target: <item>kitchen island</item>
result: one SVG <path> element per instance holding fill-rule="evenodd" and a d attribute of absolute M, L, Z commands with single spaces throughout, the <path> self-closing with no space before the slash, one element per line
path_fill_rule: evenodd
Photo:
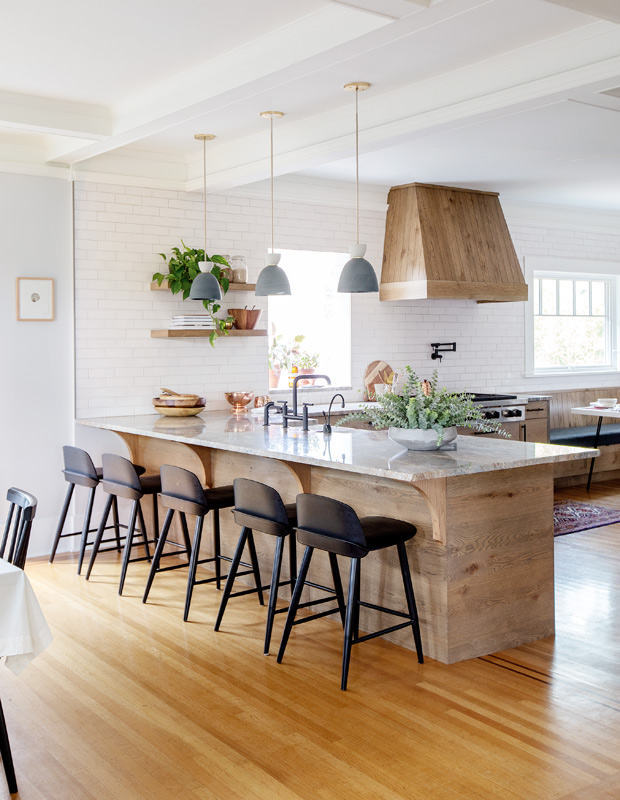
<path fill-rule="evenodd" d="M 77 420 L 79 424 L 115 432 L 126 443 L 129 458 L 155 472 L 164 463 L 192 469 L 207 486 L 230 484 L 235 477 L 246 477 L 270 484 L 280 492 L 285 502 L 293 502 L 298 492 L 316 492 L 348 503 L 361 515 L 388 515 L 413 523 L 419 531 L 408 547 L 426 655 L 448 664 L 522 644 L 554 634 L 553 537 L 553 469 L 556 462 L 594 457 L 597 450 L 478 437 L 458 437 L 455 449 L 421 452 L 406 452 L 387 438 L 386 432 L 335 428 L 331 436 L 325 436 L 320 428 L 305 432 L 297 427 L 264 426 L 256 417 L 215 412 L 184 419 L 147 415 Z M 400 608 L 404 601 L 397 558 L 389 551 L 371 554 L 363 563 L 364 584 L 372 602 Z M 222 514 L 223 550 L 232 552 L 238 533 L 230 514 Z M 272 557 L 270 537 L 257 537 L 261 566 L 267 575 Z M 368 631 L 382 626 L 375 611 L 364 609 L 360 627 Z M 406 647 L 414 647 L 410 634 L 400 630 L 391 638 Z M 328 581 L 329 566 L 317 564 L 316 580 Z"/>

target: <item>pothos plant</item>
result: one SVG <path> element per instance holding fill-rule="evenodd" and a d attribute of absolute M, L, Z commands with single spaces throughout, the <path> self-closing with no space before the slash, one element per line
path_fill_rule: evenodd
<path fill-rule="evenodd" d="M 160 287 L 164 281 L 168 281 L 170 291 L 174 294 L 182 293 L 183 300 L 187 299 L 190 293 L 192 282 L 200 272 L 199 262 L 204 261 L 212 263 L 211 273 L 215 276 L 222 288 L 223 294 L 227 293 L 229 286 L 229 278 L 221 267 L 230 267 L 228 261 L 221 255 L 207 255 L 203 249 L 190 248 L 181 239 L 182 249 L 175 247 L 171 248 L 173 255 L 168 259 L 165 253 L 158 253 L 167 263 L 168 273 L 156 272 L 152 278 Z M 213 347 L 218 335 L 227 335 L 226 320 L 215 316 L 222 306 L 216 301 L 204 300 L 203 304 L 207 312 L 215 324 L 214 330 L 210 333 L 209 340 Z"/>
<path fill-rule="evenodd" d="M 437 433 L 437 443 L 441 446 L 445 428 L 456 426 L 471 428 L 479 432 L 497 433 L 505 437 L 511 436 L 501 429 L 501 422 L 484 419 L 482 409 L 474 404 L 470 394 L 451 392 L 447 389 L 438 387 L 438 374 L 435 370 L 431 381 L 422 381 L 411 368 L 407 365 L 401 393 L 397 394 L 391 391 L 377 397 L 376 407 L 369 405 L 362 411 L 349 415 L 337 424 L 342 424 L 355 419 L 368 421 L 376 428 L 434 429 Z"/>

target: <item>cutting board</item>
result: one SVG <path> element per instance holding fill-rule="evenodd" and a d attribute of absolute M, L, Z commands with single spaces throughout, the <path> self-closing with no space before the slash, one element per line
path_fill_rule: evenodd
<path fill-rule="evenodd" d="M 383 361 L 372 361 L 367 367 L 364 374 L 364 379 L 365 391 L 363 397 L 364 400 L 375 399 L 375 384 L 381 384 L 386 382 L 386 379 L 393 371 L 389 364 Z"/>

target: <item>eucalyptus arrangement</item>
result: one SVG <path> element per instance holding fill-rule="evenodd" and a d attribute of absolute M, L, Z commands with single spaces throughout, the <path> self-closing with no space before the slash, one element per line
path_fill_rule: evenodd
<path fill-rule="evenodd" d="M 167 264 L 168 273 L 157 272 L 153 274 L 152 278 L 160 287 L 164 281 L 168 281 L 169 287 L 172 294 L 182 293 L 183 301 L 189 296 L 192 282 L 200 272 L 199 262 L 204 261 L 214 263 L 211 272 L 221 285 L 223 294 L 227 293 L 229 286 L 229 280 L 228 276 L 221 267 L 230 267 L 228 261 L 221 255 L 215 255 L 208 256 L 203 249 L 190 248 L 181 239 L 182 249 L 175 247 L 171 248 L 173 255 L 168 259 L 165 253 L 158 253 Z M 222 306 L 216 301 L 203 300 L 203 305 L 216 326 L 209 336 L 210 343 L 213 347 L 219 334 L 227 335 L 227 320 L 215 316 Z"/>
<path fill-rule="evenodd" d="M 506 437 L 510 435 L 501 429 L 500 422 L 486 419 L 482 415 L 481 409 L 473 403 L 471 396 L 466 393 L 457 393 L 438 387 L 438 374 L 435 370 L 431 381 L 422 381 L 411 368 L 407 365 L 400 395 L 390 391 L 377 397 L 376 407 L 368 405 L 365 410 L 350 415 L 337 424 L 356 419 L 368 421 L 376 428 L 389 428 L 389 437 L 410 449 L 435 449 L 455 438 L 457 426 L 470 428 L 480 432 L 497 433 Z M 415 437 L 399 434 L 399 431 L 423 431 L 428 433 Z"/>

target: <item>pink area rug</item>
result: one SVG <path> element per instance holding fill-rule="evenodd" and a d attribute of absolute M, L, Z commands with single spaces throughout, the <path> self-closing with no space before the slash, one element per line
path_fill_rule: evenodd
<path fill-rule="evenodd" d="M 620 510 L 577 501 L 563 500 L 554 503 L 554 535 L 559 536 L 595 528 L 615 523 L 620 522 Z"/>

